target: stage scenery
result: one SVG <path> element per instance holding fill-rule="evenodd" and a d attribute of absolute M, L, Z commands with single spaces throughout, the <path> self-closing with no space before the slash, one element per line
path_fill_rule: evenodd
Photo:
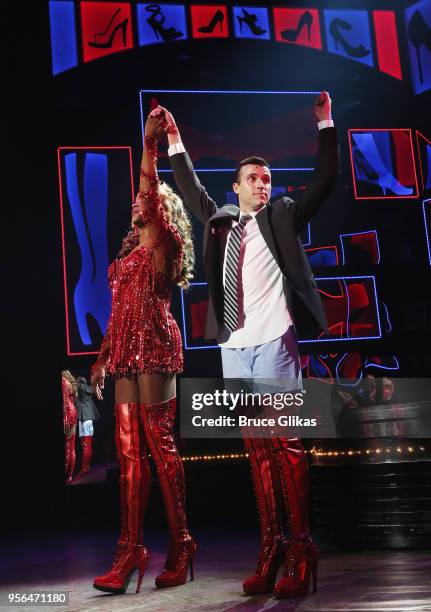
<path fill-rule="evenodd" d="M 236 3 L 51 0 L 22 8 L 22 50 L 15 58 L 10 156 L 12 160 L 10 206 L 20 217 L 7 228 L 17 248 L 5 254 L 13 292 L 23 296 L 6 312 L 12 347 L 19 347 L 17 392 L 26 393 L 26 404 L 17 404 L 20 426 L 13 428 L 6 409 L 3 427 L 13 449 L 7 461 L 9 517 L 4 522 L 4 554 L 0 600 L 2 609 L 99 610 L 197 611 L 418 612 L 431 608 L 431 0 L 258 2 Z"/>

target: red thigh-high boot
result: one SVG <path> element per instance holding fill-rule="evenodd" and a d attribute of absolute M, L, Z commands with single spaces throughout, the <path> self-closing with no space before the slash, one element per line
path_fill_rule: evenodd
<path fill-rule="evenodd" d="M 76 482 L 88 473 L 90 469 L 93 453 L 93 449 L 92 445 L 93 441 L 93 436 L 89 435 L 90 436 L 81 436 L 80 440 L 81 444 L 81 468 L 74 480 Z"/>
<path fill-rule="evenodd" d="M 72 482 L 73 474 L 75 466 L 76 458 L 75 441 L 76 443 L 76 433 L 74 433 L 67 437 L 66 436 L 65 445 L 65 463 L 66 479 L 66 483 L 69 484 Z"/>
<path fill-rule="evenodd" d="M 139 577 L 136 592 L 140 591 L 142 580 L 149 558 L 149 554 L 143 544 L 143 518 L 149 495 L 151 482 L 151 474 L 144 434 L 140 422 L 138 404 L 134 403 L 118 403 L 116 407 L 116 437 L 117 451 L 120 467 L 120 478 L 119 482 L 120 492 L 121 529 L 117 552 L 112 568 L 107 574 L 95 578 L 93 585 L 98 590 L 115 593 L 124 593 L 129 583 L 131 575 L 136 568 L 139 572 Z"/>
<path fill-rule="evenodd" d="M 277 459 L 282 487 L 284 503 L 288 519 L 290 533 L 283 571 L 283 576 L 277 583 L 274 590 L 275 596 L 279 598 L 293 597 L 308 594 L 311 574 L 313 578 L 313 592 L 317 591 L 317 580 L 318 550 L 311 538 L 309 527 L 309 478 L 307 458 L 299 438 L 275 438 L 271 440 Z"/>
<path fill-rule="evenodd" d="M 170 540 L 168 556 L 163 570 L 156 578 L 156 586 L 161 587 L 169 587 L 184 584 L 187 578 L 188 566 L 190 565 L 191 580 L 193 580 L 193 559 L 196 548 L 196 544 L 188 531 L 185 507 L 185 485 L 183 463 L 176 447 L 173 435 L 176 407 L 176 397 L 167 401 L 152 405 L 140 404 L 141 416 L 145 431 L 146 439 L 155 462 L 161 489 L 163 495 L 170 534 Z"/>
<path fill-rule="evenodd" d="M 278 570 L 282 566 L 285 554 L 285 543 L 282 535 L 280 503 L 281 492 L 279 488 L 276 460 L 269 440 L 261 438 L 252 438 L 244 437 L 244 444 L 248 453 L 256 499 L 260 527 L 261 543 L 257 566 L 255 573 L 244 581 L 243 587 L 246 594 L 255 594 L 273 591 Z"/>

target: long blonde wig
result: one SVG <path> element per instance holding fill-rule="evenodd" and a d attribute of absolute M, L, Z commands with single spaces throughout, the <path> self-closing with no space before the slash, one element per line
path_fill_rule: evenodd
<path fill-rule="evenodd" d="M 161 203 L 167 215 L 169 223 L 176 228 L 182 240 L 183 246 L 183 253 L 182 266 L 177 284 L 181 287 L 185 289 L 189 288 L 190 281 L 193 277 L 193 271 L 195 260 L 194 247 L 192 237 L 192 228 L 190 220 L 181 199 L 166 182 L 160 182 L 158 189 L 160 196 Z M 122 258 L 129 254 L 139 244 L 139 235 L 133 227 L 123 240 L 122 246 L 117 257 Z"/>

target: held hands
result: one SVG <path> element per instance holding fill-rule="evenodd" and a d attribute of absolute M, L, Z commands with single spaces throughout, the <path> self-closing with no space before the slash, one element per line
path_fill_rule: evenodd
<path fill-rule="evenodd" d="M 320 95 L 316 98 L 314 108 L 316 117 L 318 121 L 327 120 L 332 120 L 331 111 L 332 101 L 327 91 L 322 91 Z"/>
<path fill-rule="evenodd" d="M 105 368 L 100 366 L 96 368 L 92 371 L 91 378 L 91 384 L 95 395 L 98 400 L 103 400 L 103 396 L 101 390 L 104 389 L 105 373 Z"/>
<path fill-rule="evenodd" d="M 153 109 L 149 115 L 149 118 L 152 117 L 162 121 L 163 126 L 163 130 L 166 134 L 171 135 L 179 135 L 179 132 L 172 114 L 164 107 L 159 105 L 154 109 Z"/>
<path fill-rule="evenodd" d="M 154 115 L 150 114 L 147 119 L 145 124 L 145 128 L 144 135 L 153 138 L 157 138 L 164 133 L 164 122 L 162 118 Z"/>

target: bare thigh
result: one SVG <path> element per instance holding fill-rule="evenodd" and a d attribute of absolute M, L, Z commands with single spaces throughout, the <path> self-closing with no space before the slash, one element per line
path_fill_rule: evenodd
<path fill-rule="evenodd" d="M 122 403 L 139 403 L 140 399 L 139 392 L 139 388 L 137 380 L 132 380 L 125 377 L 124 378 L 120 378 L 115 381 L 115 401 L 117 404 Z"/>
<path fill-rule="evenodd" d="M 176 395 L 176 378 L 175 374 L 170 374 L 152 373 L 150 374 L 143 374 L 138 377 L 140 402 L 148 405 L 157 404 L 168 400 Z"/>

